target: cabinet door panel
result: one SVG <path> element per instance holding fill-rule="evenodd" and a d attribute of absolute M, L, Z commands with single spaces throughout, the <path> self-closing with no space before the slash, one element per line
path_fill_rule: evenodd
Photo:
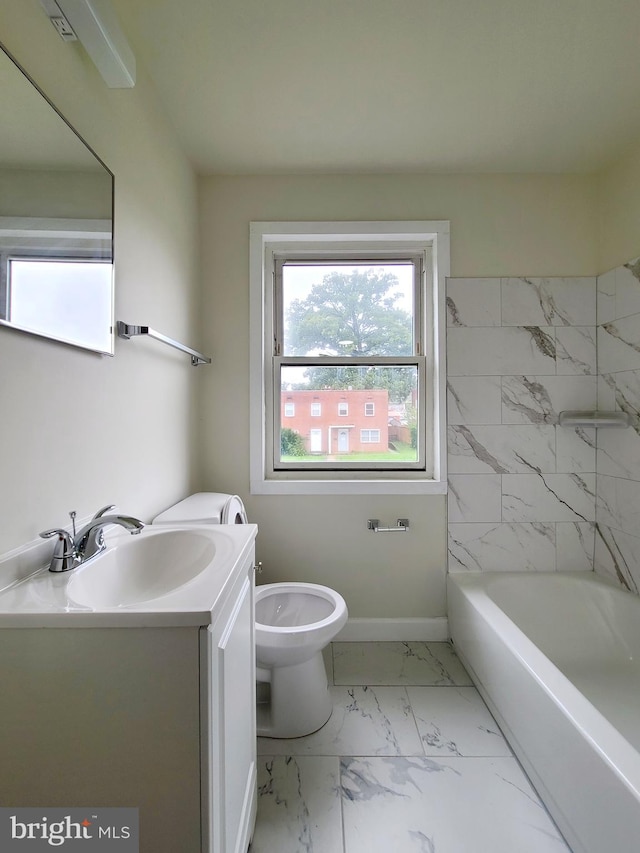
<path fill-rule="evenodd" d="M 203 853 L 246 853 L 253 831 L 257 802 L 257 787 L 255 669 L 254 559 L 252 554 L 230 592 L 218 619 L 201 633 L 201 714 Z"/>
<path fill-rule="evenodd" d="M 243 828 L 252 805 L 256 769 L 254 728 L 255 710 L 255 680 L 252 676 L 255 656 L 252 589 L 249 579 L 246 579 L 239 598 L 221 637 L 218 647 L 222 688 L 222 729 L 224 734 L 223 787 L 225 797 L 224 822 L 225 851 L 239 851 L 245 840 Z"/>

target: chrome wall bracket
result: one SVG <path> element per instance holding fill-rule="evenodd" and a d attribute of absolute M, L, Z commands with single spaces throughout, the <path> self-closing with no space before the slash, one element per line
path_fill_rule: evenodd
<path fill-rule="evenodd" d="M 409 518 L 397 518 L 397 527 L 380 527 L 379 519 L 367 519 L 367 528 L 377 533 L 381 532 L 385 533 L 390 532 L 405 532 L 409 527 Z"/>

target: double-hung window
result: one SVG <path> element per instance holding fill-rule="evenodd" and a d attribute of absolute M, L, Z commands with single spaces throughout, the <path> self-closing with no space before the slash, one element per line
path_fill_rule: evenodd
<path fill-rule="evenodd" d="M 448 255 L 448 223 L 411 223 L 252 223 L 252 321 L 252 490 L 257 493 L 346 492 L 443 492 L 442 295 Z"/>

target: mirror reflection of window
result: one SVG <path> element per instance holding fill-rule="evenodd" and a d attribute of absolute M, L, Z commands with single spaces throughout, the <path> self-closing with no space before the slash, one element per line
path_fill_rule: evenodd
<path fill-rule="evenodd" d="M 9 259 L 7 320 L 17 327 L 37 333 L 51 335 L 53 329 L 56 337 L 93 350 L 109 353 L 111 346 L 111 328 L 105 325 L 103 318 L 111 315 L 111 303 L 112 267 L 111 263 L 42 259 L 14 259 Z"/>
<path fill-rule="evenodd" d="M 0 335 L 8 327 L 105 354 L 114 353 L 113 316 L 113 175 L 5 50 L 0 45 L 0 113 L 12 119 L 3 123 L 0 135 Z"/>

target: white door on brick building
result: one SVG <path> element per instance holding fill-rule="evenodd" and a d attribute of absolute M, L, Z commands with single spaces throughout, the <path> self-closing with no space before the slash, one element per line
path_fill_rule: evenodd
<path fill-rule="evenodd" d="M 322 429 L 310 429 L 310 452 L 322 452 Z"/>

